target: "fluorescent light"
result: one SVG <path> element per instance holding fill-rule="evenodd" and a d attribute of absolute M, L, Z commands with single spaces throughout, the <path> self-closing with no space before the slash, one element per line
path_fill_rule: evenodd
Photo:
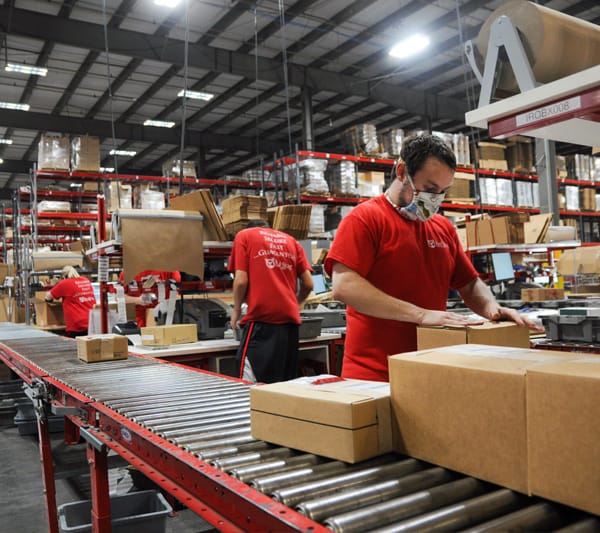
<path fill-rule="evenodd" d="M 406 58 L 417 54 L 426 48 L 430 43 L 429 38 L 421 34 L 416 34 L 396 44 L 389 52 L 389 56 L 400 58 Z"/>
<path fill-rule="evenodd" d="M 136 151 L 118 150 L 114 150 L 114 149 L 109 152 L 109 155 L 131 156 L 135 156 L 137 152 Z"/>
<path fill-rule="evenodd" d="M 44 67 L 40 67 L 23 64 L 19 64 L 7 63 L 4 69 L 8 72 L 14 72 L 32 75 L 46 76 L 48 69 Z"/>
<path fill-rule="evenodd" d="M 150 126 L 161 127 L 170 128 L 174 127 L 175 123 L 175 122 L 168 121 L 152 120 L 149 119 L 144 121 L 143 125 L 146 126 Z"/>
<path fill-rule="evenodd" d="M 207 101 L 211 100 L 215 95 L 210 93 L 202 92 L 198 91 L 182 90 L 176 95 L 179 97 L 183 97 L 184 95 L 188 98 L 193 99 L 198 99 L 202 100 Z"/>
<path fill-rule="evenodd" d="M 170 7 L 175 7 L 179 4 L 179 0 L 154 0 L 154 4 L 156 5 Z"/>
<path fill-rule="evenodd" d="M 31 105 L 27 104 L 22 104 L 7 102 L 0 102 L 0 108 L 15 110 L 29 111 Z"/>
<path fill-rule="evenodd" d="M 3 159 L 0 158 L 0 164 L 2 164 L 4 162 Z"/>
<path fill-rule="evenodd" d="M 115 172 L 114 171 L 114 167 L 100 167 L 100 172 L 111 173 Z"/>
<path fill-rule="evenodd" d="M 1 139 L 0 137 L 0 144 L 4 144 L 9 145 L 13 144 L 13 140 L 11 139 Z"/>

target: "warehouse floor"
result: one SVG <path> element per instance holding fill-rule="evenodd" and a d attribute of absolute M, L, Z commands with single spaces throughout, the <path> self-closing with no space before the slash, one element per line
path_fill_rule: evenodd
<path fill-rule="evenodd" d="M 0 528 L 2 532 L 40 533 L 48 531 L 41 469 L 37 435 L 20 435 L 17 427 L 0 427 Z M 69 446 L 64 445 L 61 433 L 53 433 L 52 438 L 53 454 L 58 472 L 72 473 L 70 477 L 61 478 L 56 481 L 57 505 L 90 498 L 90 489 L 89 474 L 85 473 L 85 445 Z M 166 533 L 192 533 L 217 531 L 188 509 L 183 509 L 166 518 Z M 124 465 L 118 465 L 109 471 L 110 493 L 122 494 L 136 489 Z M 120 463 L 120 458 L 115 456 L 113 459 Z"/>

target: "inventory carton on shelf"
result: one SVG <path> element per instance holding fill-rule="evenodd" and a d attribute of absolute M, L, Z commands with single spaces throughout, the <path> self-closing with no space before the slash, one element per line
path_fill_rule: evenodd
<path fill-rule="evenodd" d="M 145 327 L 141 328 L 142 345 L 153 346 L 166 346 L 170 345 L 197 342 L 197 328 L 196 324 L 178 324 L 172 325 Z"/>
<path fill-rule="evenodd" d="M 389 358 L 390 384 L 392 407 L 398 429 L 397 451 L 436 464 L 525 493 L 529 490 L 528 479 L 526 385 L 526 374 L 530 369 L 540 367 L 545 363 L 566 361 L 575 357 L 573 353 L 479 345 L 460 345 L 396 355 Z"/>
<path fill-rule="evenodd" d="M 255 438 L 331 458 L 353 463 L 388 452 L 393 449 L 392 418 L 390 412 L 389 384 L 385 383 L 337 378 L 314 376 L 284 382 L 252 387 L 250 391 L 251 423 L 252 434 Z"/>
<path fill-rule="evenodd" d="M 530 348 L 529 332 L 528 328 L 519 326 L 512 322 L 486 322 L 482 324 L 459 326 L 417 326 L 417 349 L 421 350 L 463 344 L 480 344 L 526 348 Z"/>
<path fill-rule="evenodd" d="M 527 396 L 529 471 L 531 493 L 600 515 L 600 357 L 586 357 L 582 353 L 579 358 L 529 369 L 527 376 Z"/>
<path fill-rule="evenodd" d="M 76 338 L 77 344 L 77 354 L 79 359 L 85 362 L 94 362 L 127 359 L 128 355 L 128 342 L 127 337 L 121 335 L 109 334 L 98 334 L 94 335 L 82 336 Z"/>

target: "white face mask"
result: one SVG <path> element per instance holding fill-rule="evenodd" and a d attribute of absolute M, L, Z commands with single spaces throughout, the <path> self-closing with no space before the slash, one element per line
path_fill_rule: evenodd
<path fill-rule="evenodd" d="M 417 190 L 411 178 L 407 173 L 407 177 L 413 192 L 413 197 L 410 203 L 401 209 L 402 213 L 410 220 L 419 220 L 424 223 L 436 214 L 445 197 L 445 192 L 441 193 L 434 193 Z"/>

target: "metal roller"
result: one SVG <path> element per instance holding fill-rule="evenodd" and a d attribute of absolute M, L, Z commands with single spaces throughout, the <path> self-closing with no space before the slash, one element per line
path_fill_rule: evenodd
<path fill-rule="evenodd" d="M 218 415 L 213 414 L 209 416 L 202 418 L 190 420 L 188 419 L 183 422 L 176 422 L 169 424 L 161 424 L 163 425 L 152 424 L 146 427 L 157 433 L 162 435 L 165 431 L 186 429 L 194 427 L 200 427 L 204 425 L 208 425 L 213 423 L 220 422 L 224 423 L 242 420 L 247 420 L 247 409 L 242 409 L 232 413 L 221 411 Z"/>
<path fill-rule="evenodd" d="M 344 513 L 325 520 L 324 525 L 337 533 L 360 533 L 382 527 L 401 520 L 469 498 L 482 493 L 486 490 L 486 484 L 473 478 L 465 478 L 456 481 L 370 506 L 362 507 L 354 511 Z"/>
<path fill-rule="evenodd" d="M 165 423 L 190 419 L 197 417 L 204 418 L 205 416 L 211 416 L 215 413 L 219 412 L 224 413 L 240 409 L 245 409 L 249 414 L 249 399 L 244 400 L 236 400 L 228 402 L 220 402 L 216 405 L 204 407 L 198 412 L 192 409 L 186 410 L 176 410 L 178 411 L 169 410 L 165 412 L 155 413 L 148 415 L 138 416 L 131 418 L 136 422 L 144 425 L 156 423 Z"/>
<path fill-rule="evenodd" d="M 253 441 L 246 444 L 241 444 L 237 446 L 226 446 L 214 448 L 201 453 L 195 453 L 202 460 L 207 461 L 216 460 L 222 458 L 229 457 L 252 451 L 270 449 L 270 445 L 263 441 Z"/>
<path fill-rule="evenodd" d="M 257 441 L 249 434 L 223 439 L 218 439 L 214 440 L 188 444 L 182 447 L 187 451 L 191 453 L 201 453 L 206 450 L 222 447 L 226 445 L 238 445 Z"/>
<path fill-rule="evenodd" d="M 521 502 L 521 497 L 516 493 L 508 489 L 501 489 L 469 500 L 416 517 L 376 530 L 379 533 L 393 533 L 413 531 L 455 531 L 514 509 Z"/>
<path fill-rule="evenodd" d="M 449 471 L 440 467 L 436 467 L 399 478 L 381 482 L 358 488 L 351 489 L 326 497 L 302 502 L 295 508 L 301 513 L 316 521 L 321 521 L 325 519 L 357 508 L 371 505 L 450 481 L 454 475 Z"/>
<path fill-rule="evenodd" d="M 204 431 L 199 431 L 195 434 L 169 439 L 170 441 L 179 446 L 184 445 L 190 446 L 206 441 L 226 438 L 230 436 L 237 436 L 245 434 L 250 434 L 250 424 L 248 422 L 241 427 L 234 428 L 232 429 L 214 430 L 203 432 Z"/>
<path fill-rule="evenodd" d="M 193 436 L 201 435 L 207 433 L 211 434 L 214 432 L 228 431 L 242 427 L 246 428 L 250 427 L 246 416 L 242 420 L 238 419 L 231 421 L 223 421 L 218 423 L 198 424 L 193 427 L 187 428 L 160 432 L 159 435 L 169 440 L 173 440 Z"/>
<path fill-rule="evenodd" d="M 228 457 L 211 461 L 212 466 L 224 471 L 227 471 L 233 468 L 245 466 L 253 465 L 267 459 L 290 457 L 294 452 L 288 448 L 281 448 L 272 448 L 262 451 L 258 451 L 240 454 L 233 457 Z"/>
<path fill-rule="evenodd" d="M 325 496 L 348 487 L 375 480 L 380 480 L 389 478 L 393 476 L 402 476 L 413 472 L 422 468 L 422 464 L 417 459 L 405 459 L 405 460 L 387 465 L 381 466 L 377 466 L 343 474 L 332 477 L 274 491 L 271 495 L 274 499 L 288 506 L 292 506 L 306 499 Z"/>
<path fill-rule="evenodd" d="M 592 517 L 578 521 L 563 528 L 556 530 L 555 533 L 596 533 L 600 532 L 600 519 Z"/>
<path fill-rule="evenodd" d="M 174 412 L 172 408 L 161 408 L 154 410 L 148 410 L 147 412 L 138 414 L 134 416 L 130 414 L 125 415 L 135 422 L 142 422 L 153 418 L 162 417 Z M 200 402 L 196 404 L 191 404 L 183 406 L 179 406 L 176 408 L 178 413 L 187 412 L 193 412 L 197 410 L 202 412 L 211 407 L 214 407 L 214 403 Z M 234 398 L 227 401 L 219 402 L 218 405 L 222 408 L 228 405 L 233 405 L 240 406 L 244 404 L 249 406 L 249 399 L 240 399 Z"/>
<path fill-rule="evenodd" d="M 251 480 L 250 485 L 260 491 L 266 494 L 270 493 L 278 488 L 291 486 L 297 483 L 301 483 L 326 477 L 331 474 L 349 470 L 351 468 L 348 464 L 341 461 L 334 461 L 320 465 L 296 469 L 288 472 L 280 473 L 262 477 Z"/>
<path fill-rule="evenodd" d="M 242 400 L 240 401 L 232 402 L 224 406 L 221 404 L 210 407 L 204 407 L 201 412 L 196 412 L 196 410 L 174 411 L 166 415 L 161 415 L 139 418 L 137 419 L 141 425 L 146 426 L 152 425 L 152 427 L 159 429 L 196 420 L 203 420 L 217 416 L 235 415 L 245 413 L 247 418 L 250 408 L 248 400 Z"/>
<path fill-rule="evenodd" d="M 158 404 L 151 404 L 150 406 L 140 407 L 132 409 L 122 409 L 118 411 L 127 414 L 127 416 L 134 416 L 147 414 L 158 411 L 169 409 L 208 404 L 214 405 L 215 400 L 239 399 L 248 398 L 247 392 L 233 392 L 235 393 L 218 394 L 210 395 L 183 400 L 179 399 L 178 400 L 168 401 Z"/>
<path fill-rule="evenodd" d="M 561 524 L 560 516 L 555 507 L 547 503 L 539 503 L 514 512 L 496 519 L 483 523 L 466 530 L 471 533 L 497 531 L 531 531 L 552 530 Z"/>
<path fill-rule="evenodd" d="M 312 454 L 303 454 L 301 455 L 277 460 L 262 462 L 258 464 L 237 468 L 227 471 L 227 473 L 243 482 L 246 482 L 260 475 L 267 475 L 290 470 L 294 468 L 302 467 L 316 464 L 324 460 Z"/>

